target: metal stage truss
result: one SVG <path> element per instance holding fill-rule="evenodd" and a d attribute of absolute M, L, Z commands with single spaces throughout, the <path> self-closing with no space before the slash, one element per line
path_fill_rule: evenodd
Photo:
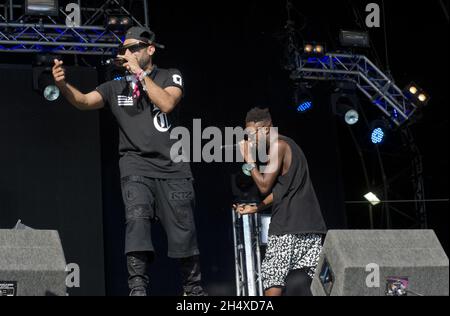
<path fill-rule="evenodd" d="M 107 0 L 98 8 L 83 7 L 83 1 L 71 1 L 79 4 L 82 14 L 81 26 L 74 27 L 62 23 L 60 18 L 66 19 L 67 14 L 61 6 L 59 10 L 60 14 L 57 18 L 49 16 L 41 17 L 38 23 L 27 22 L 27 16 L 23 15 L 24 9 L 22 5 L 13 5 L 12 0 L 0 5 L 0 52 L 41 53 L 92 55 L 113 56 L 117 47 L 124 41 L 121 36 L 105 27 L 104 14 L 120 14 L 130 16 L 134 24 L 140 26 L 148 26 L 148 0 L 142 0 L 145 23 L 141 23 L 117 0 Z M 19 11 L 21 15 L 15 18 L 15 13 Z"/>
<path fill-rule="evenodd" d="M 355 83 L 359 90 L 368 97 L 375 106 L 376 106 L 398 126 L 402 125 L 414 115 L 418 108 L 390 78 L 365 56 L 361 55 L 347 54 L 337 54 L 331 53 L 321 57 L 315 57 L 307 56 L 297 53 L 295 59 L 295 68 L 291 75 L 292 80 L 304 79 L 315 80 L 346 81 Z"/>

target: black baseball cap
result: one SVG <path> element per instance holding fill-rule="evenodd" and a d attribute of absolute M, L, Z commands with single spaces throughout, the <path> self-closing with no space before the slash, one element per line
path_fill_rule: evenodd
<path fill-rule="evenodd" d="M 154 32 L 149 29 L 145 27 L 133 27 L 128 30 L 128 31 L 126 35 L 126 39 L 134 39 L 150 44 L 162 49 L 166 47 L 165 46 L 161 44 L 159 44 L 155 42 L 156 36 Z"/>

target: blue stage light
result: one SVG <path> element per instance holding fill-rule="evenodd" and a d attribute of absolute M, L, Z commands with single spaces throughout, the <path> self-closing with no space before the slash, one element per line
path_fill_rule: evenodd
<path fill-rule="evenodd" d="M 371 139 L 372 143 L 376 145 L 381 144 L 384 142 L 386 134 L 385 130 L 381 127 L 376 127 L 378 128 L 373 129 L 371 133 Z"/>
<path fill-rule="evenodd" d="M 310 110 L 313 106 L 313 105 L 312 101 L 305 101 L 298 105 L 297 110 L 300 113 L 304 113 Z"/>
<path fill-rule="evenodd" d="M 294 95 L 295 109 L 296 107 L 297 112 L 301 114 L 310 111 L 313 107 L 314 106 L 311 92 L 309 90 L 311 87 L 306 84 L 308 83 L 300 83 L 296 88 Z"/>

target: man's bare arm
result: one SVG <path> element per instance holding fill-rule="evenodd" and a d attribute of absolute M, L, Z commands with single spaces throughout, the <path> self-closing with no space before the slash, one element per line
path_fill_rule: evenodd
<path fill-rule="evenodd" d="M 60 90 L 63 95 L 71 104 L 80 110 L 95 110 L 100 109 L 104 107 L 104 101 L 102 97 L 99 92 L 95 91 L 88 94 L 84 94 L 77 89 L 66 82 L 65 77 L 65 71 L 62 66 L 64 65 L 62 61 L 54 60 L 55 64 L 52 70 L 55 83 Z"/>
<path fill-rule="evenodd" d="M 69 84 L 64 85 L 66 86 L 59 87 L 62 93 L 67 100 L 74 106 L 80 110 L 86 111 L 91 110 L 96 110 L 100 109 L 104 107 L 104 102 L 102 97 L 99 92 L 95 91 L 87 94 L 82 93 L 74 87 Z"/>
<path fill-rule="evenodd" d="M 253 169 L 251 174 L 253 179 L 259 190 L 263 195 L 267 195 L 272 192 L 272 189 L 276 181 L 277 177 L 281 174 L 284 158 L 286 154 L 287 150 L 287 144 L 283 142 L 278 141 L 273 144 L 269 154 L 269 164 L 265 169 L 271 172 L 262 174 L 257 168 Z"/>
<path fill-rule="evenodd" d="M 258 212 L 261 212 L 267 209 L 272 205 L 274 201 L 274 196 L 272 192 L 270 195 L 266 197 L 264 201 L 262 202 L 257 206 Z"/>

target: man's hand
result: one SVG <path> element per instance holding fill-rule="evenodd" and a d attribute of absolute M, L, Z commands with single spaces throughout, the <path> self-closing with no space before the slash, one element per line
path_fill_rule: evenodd
<path fill-rule="evenodd" d="M 135 75 L 138 75 L 143 71 L 139 65 L 139 62 L 136 56 L 130 52 L 128 50 L 125 55 L 119 55 L 116 57 L 124 59 L 127 61 L 123 66 L 124 67 L 131 73 Z"/>
<path fill-rule="evenodd" d="M 52 71 L 55 82 L 56 85 L 61 88 L 61 87 L 66 86 L 65 75 L 65 71 L 63 67 L 63 61 L 60 61 L 56 59 L 54 61 L 54 65 Z"/>
<path fill-rule="evenodd" d="M 240 147 L 240 150 L 245 162 L 250 164 L 251 163 L 256 163 L 256 161 L 254 157 L 253 156 L 253 152 L 255 148 L 255 146 L 253 142 L 251 142 L 243 140 L 239 143 Z"/>
<path fill-rule="evenodd" d="M 235 212 L 241 215 L 247 215 L 254 214 L 258 212 L 258 208 L 257 206 L 245 205 L 233 205 Z"/>

